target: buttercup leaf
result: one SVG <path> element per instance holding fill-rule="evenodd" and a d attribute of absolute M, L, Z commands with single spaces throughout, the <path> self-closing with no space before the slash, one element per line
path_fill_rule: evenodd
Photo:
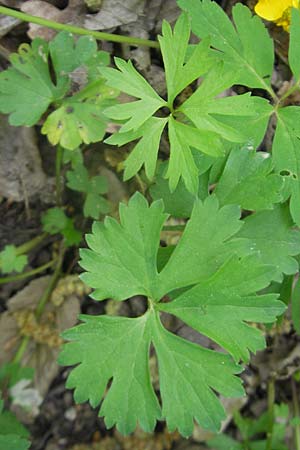
<path fill-rule="evenodd" d="M 273 42 L 259 17 L 255 16 L 253 17 L 249 9 L 240 3 L 234 6 L 232 11 L 235 27 L 232 23 L 222 8 L 216 2 L 209 0 L 178 0 L 178 3 L 181 8 L 189 13 L 192 20 L 192 31 L 199 37 L 203 39 L 210 36 L 212 47 L 220 51 L 219 55 L 227 65 L 227 71 L 236 78 L 234 84 L 243 84 L 250 87 L 261 88 L 270 91 L 270 84 L 274 61 L 274 53 Z"/>
<path fill-rule="evenodd" d="M 0 253 L 0 269 L 2 273 L 9 273 L 14 271 L 18 272 L 22 272 L 24 268 L 27 264 L 28 260 L 27 256 L 18 254 L 17 249 L 14 245 L 6 245 L 4 249 Z"/>
<path fill-rule="evenodd" d="M 0 73 L 0 111 L 10 115 L 10 123 L 15 126 L 24 125 L 31 126 L 38 122 L 43 113 L 46 111 L 50 103 L 64 95 L 68 88 L 68 80 L 61 78 L 56 87 L 52 82 L 48 66 L 48 44 L 44 41 L 40 39 L 35 39 L 31 46 L 24 44 L 19 48 L 19 52 L 11 55 L 11 62 L 12 66 Z"/>
<path fill-rule="evenodd" d="M 194 420 L 206 428 L 216 431 L 225 415 L 214 391 L 226 396 L 240 396 L 243 392 L 240 381 L 236 376 L 242 369 L 228 355 L 206 349 L 177 336 L 166 330 L 160 320 L 160 311 L 166 311 L 177 316 L 197 330 L 202 332 L 220 344 L 238 360 L 249 358 L 248 350 L 255 351 L 265 346 L 261 333 L 245 324 L 250 321 L 273 321 L 285 308 L 275 295 L 256 295 L 256 291 L 267 286 L 276 271 L 274 267 L 262 264 L 257 254 L 242 256 L 249 245 L 248 239 L 234 239 L 241 225 L 239 208 L 232 206 L 219 207 L 216 197 L 208 197 L 205 202 L 197 201 L 190 220 L 177 246 L 159 273 L 157 259 L 162 226 L 166 218 L 161 201 L 155 201 L 150 207 L 142 194 L 136 193 L 130 200 L 128 206 L 120 205 L 120 223 L 108 217 L 103 224 L 95 222 L 92 234 L 87 237 L 89 249 L 81 250 L 81 266 L 87 271 L 81 278 L 94 289 L 93 298 L 100 300 L 111 298 L 121 301 L 138 294 L 148 296 L 148 310 L 140 318 L 131 318 L 104 316 L 90 317 L 82 316 L 84 323 L 64 333 L 64 337 L 71 342 L 66 344 L 60 356 L 60 363 L 68 365 L 78 364 L 71 373 L 67 383 L 68 387 L 75 389 L 75 399 L 80 402 L 88 400 L 96 407 L 105 396 L 100 408 L 100 416 L 104 416 L 107 428 L 115 425 L 124 434 L 132 432 L 138 423 L 147 431 L 153 430 L 156 420 L 164 417 L 170 431 L 178 429 L 184 437 L 192 434 Z M 158 359 L 160 389 L 162 404 L 161 409 L 150 380 L 148 358 L 152 343 Z M 186 289 L 170 303 L 161 300 L 178 288 Z M 231 323 L 232 335 L 219 333 L 224 323 Z M 107 383 L 113 379 L 106 395 Z"/>

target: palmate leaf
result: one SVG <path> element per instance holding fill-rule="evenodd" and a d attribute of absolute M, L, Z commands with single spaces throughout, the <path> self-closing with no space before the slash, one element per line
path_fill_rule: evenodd
<path fill-rule="evenodd" d="M 190 31 L 189 21 L 186 15 L 181 15 L 172 31 L 170 25 L 164 21 L 160 42 L 166 71 L 166 78 L 168 94 L 168 102 L 163 100 L 134 68 L 131 62 L 126 62 L 117 58 L 115 62 L 119 70 L 107 68 L 102 71 L 107 80 L 107 84 L 139 99 L 137 101 L 110 107 L 105 110 L 105 114 L 110 118 L 119 121 L 125 121 L 118 133 L 104 141 L 110 144 L 123 145 L 133 140 L 140 139 L 125 162 L 125 170 L 124 177 L 126 181 L 136 174 L 144 163 L 147 176 L 152 179 L 154 175 L 161 136 L 165 126 L 168 122 L 170 145 L 170 165 L 165 177 L 169 178 L 171 191 L 175 189 L 181 176 L 190 191 L 196 194 L 197 188 L 198 170 L 195 163 L 191 148 L 195 148 L 201 152 L 217 157 L 223 154 L 222 143 L 219 134 L 214 131 L 205 130 L 205 126 L 198 130 L 189 124 L 181 123 L 170 114 L 168 118 L 152 117 L 158 110 L 167 106 L 173 112 L 173 103 L 175 98 L 186 86 L 209 70 L 215 61 L 211 54 L 208 40 L 203 41 L 195 47 L 189 58 L 185 63 Z"/>
<path fill-rule="evenodd" d="M 94 65 L 100 60 L 104 63 L 103 53 L 97 51 L 97 44 L 95 39 L 87 36 L 81 37 L 75 42 L 73 36 L 67 32 L 60 32 L 49 44 L 40 39 L 34 39 L 31 46 L 25 44 L 21 46 L 18 53 L 11 56 L 12 67 L 0 73 L 0 111 L 10 114 L 10 124 L 15 125 L 34 125 L 47 110 L 51 103 L 55 103 L 56 110 L 48 116 L 42 128 L 42 133 L 48 135 L 49 141 L 54 145 L 59 143 L 64 147 L 72 150 L 76 148 L 83 142 L 87 144 L 101 140 L 104 135 L 107 121 L 102 112 L 103 108 L 111 104 L 110 100 L 118 95 L 116 91 L 105 86 L 104 80 Z M 64 100 L 63 99 L 70 90 L 75 70 L 82 70 L 86 75 L 86 87 L 79 92 Z M 98 79 L 94 80 L 97 72 Z"/>
<path fill-rule="evenodd" d="M 273 42 L 263 24 L 262 20 L 256 16 L 253 17 L 250 10 L 240 3 L 234 6 L 232 11 L 235 27 L 232 23 L 224 11 L 216 2 L 209 0 L 178 0 L 179 6 L 190 14 L 192 21 L 192 30 L 198 37 L 203 38 L 210 36 L 212 47 L 220 51 L 219 55 L 227 65 L 227 69 L 235 79 L 234 84 L 242 84 L 254 88 L 260 88 L 265 89 L 270 92 L 271 75 L 273 70 L 274 58 L 274 53 Z"/>
<path fill-rule="evenodd" d="M 17 249 L 14 245 L 6 245 L 0 253 L 0 271 L 3 273 L 9 273 L 14 271 L 17 272 L 22 272 L 25 266 L 27 265 L 28 261 L 27 255 L 22 255 L 18 254 Z"/>
<path fill-rule="evenodd" d="M 103 224 L 95 222 L 92 234 L 87 237 L 89 249 L 81 250 L 81 265 L 87 271 L 81 278 L 94 289 L 93 298 L 100 300 L 111 298 L 121 301 L 138 294 L 148 296 L 148 310 L 143 316 L 136 318 L 101 316 L 96 317 L 82 316 L 85 323 L 67 331 L 63 336 L 71 342 L 65 345 L 60 357 L 60 363 L 68 365 L 78 364 L 70 375 L 66 386 L 75 389 L 75 399 L 80 402 L 88 400 L 96 407 L 104 396 L 99 415 L 105 417 L 106 426 L 110 427 L 116 424 L 121 433 L 131 433 L 138 423 L 147 431 L 153 430 L 157 419 L 166 419 L 169 430 L 178 429 L 185 437 L 192 433 L 194 419 L 206 428 L 217 430 L 225 413 L 214 392 L 219 392 L 226 396 L 240 396 L 243 392 L 239 379 L 235 376 L 241 369 L 228 355 L 203 348 L 171 333 L 164 328 L 160 320 L 160 310 L 167 310 L 189 324 L 191 316 L 183 304 L 186 298 L 192 299 L 194 310 L 192 315 L 196 322 L 191 325 L 218 342 L 237 359 L 248 359 L 248 350 L 255 351 L 263 346 L 263 339 L 257 330 L 252 330 L 245 322 L 274 320 L 285 308 L 275 295 L 256 296 L 255 292 L 267 286 L 276 271 L 272 266 L 262 264 L 256 254 L 245 256 L 252 242 L 246 239 L 234 239 L 240 227 L 239 210 L 234 206 L 219 207 L 216 197 L 208 197 L 205 202 L 197 201 L 190 220 L 178 245 L 161 271 L 157 270 L 157 257 L 162 226 L 166 218 L 161 201 L 155 201 L 150 207 L 142 195 L 137 193 L 130 200 L 128 206 L 120 205 L 120 223 L 108 217 Z M 150 380 L 148 359 L 151 343 L 154 347 L 159 365 L 160 392 L 162 401 L 161 410 Z M 185 288 L 184 293 L 168 304 L 160 300 L 177 288 Z M 217 328 L 225 323 L 233 324 L 233 335 L 221 338 Z M 110 380 L 111 384 L 105 396 L 105 391 Z"/>
<path fill-rule="evenodd" d="M 56 87 L 52 82 L 48 66 L 48 56 L 49 52 L 47 43 L 40 39 L 35 39 L 31 46 L 24 44 L 19 48 L 19 52 L 11 55 L 10 59 L 12 66 L 0 74 L 0 111 L 10 115 L 9 120 L 11 124 L 16 126 L 23 125 L 31 126 L 38 122 L 43 113 L 46 111 L 51 102 L 65 94 L 68 88 L 68 79 L 61 77 Z"/>
<path fill-rule="evenodd" d="M 67 32 L 60 32 L 48 45 L 43 39 L 34 39 L 31 45 L 23 44 L 19 49 L 19 53 L 11 56 L 12 67 L 0 74 L 0 110 L 5 113 L 11 113 L 10 122 L 13 125 L 25 125 L 30 126 L 36 123 L 52 102 L 61 98 L 68 91 L 70 84 L 70 80 L 68 76 L 74 69 L 82 65 L 97 54 L 97 45 L 95 39 L 88 37 L 80 37 L 75 45 L 73 36 Z M 54 68 L 56 79 L 56 85 L 52 81 L 49 66 L 49 62 L 50 56 Z"/>
<path fill-rule="evenodd" d="M 239 204 L 243 209 L 250 210 L 255 210 L 272 209 L 274 204 L 280 202 L 282 198 L 280 193 L 282 189 L 284 180 L 280 175 L 273 173 L 273 163 L 269 153 L 258 152 L 251 146 L 246 146 L 241 148 L 237 147 L 232 150 L 227 160 L 225 168 L 214 192 L 217 196 L 221 204 Z"/>
<path fill-rule="evenodd" d="M 197 194 L 199 169 L 196 165 L 194 151 L 217 158 L 224 154 L 224 139 L 233 142 L 244 142 L 250 139 L 258 143 L 262 137 L 272 110 L 267 101 L 261 98 L 252 97 L 248 94 L 226 98 L 215 98 L 222 92 L 233 84 L 235 79 L 231 71 L 213 56 L 208 38 L 201 41 L 194 49 L 186 60 L 190 30 L 188 15 L 182 14 L 176 23 L 173 31 L 168 23 L 163 22 L 162 35 L 159 39 L 165 67 L 168 101 L 163 101 L 148 83 L 134 68 L 131 63 L 117 59 L 116 64 L 119 70 L 107 68 L 103 71 L 108 85 L 121 90 L 141 100 L 111 107 L 104 111 L 112 120 L 125 121 L 118 133 L 104 141 L 110 144 L 123 145 L 133 140 L 140 139 L 125 162 L 125 180 L 134 176 L 144 163 L 147 177 L 153 179 L 161 136 L 167 121 L 170 146 L 170 159 L 166 177 L 169 181 L 170 189 L 173 193 L 181 177 L 190 193 Z M 189 84 L 200 76 L 205 77 L 200 86 L 192 96 L 176 109 L 174 102 L 176 96 Z M 170 113 L 168 118 L 152 117 L 160 108 L 168 106 Z M 236 117 L 240 120 L 237 127 L 234 122 Z"/>

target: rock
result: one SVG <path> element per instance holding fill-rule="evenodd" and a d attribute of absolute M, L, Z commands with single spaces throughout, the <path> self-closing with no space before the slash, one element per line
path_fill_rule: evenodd
<path fill-rule="evenodd" d="M 36 141 L 35 129 L 26 127 L 13 127 L 9 125 L 6 116 L 0 115 L 0 196 L 5 197 L 17 202 L 27 200 L 35 196 L 48 203 L 52 197 L 51 193 L 53 182 L 47 177 L 42 168 L 41 160 Z"/>

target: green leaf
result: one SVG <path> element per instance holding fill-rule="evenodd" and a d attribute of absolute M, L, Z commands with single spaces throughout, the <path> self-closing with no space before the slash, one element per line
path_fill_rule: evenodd
<path fill-rule="evenodd" d="M 244 449 L 243 445 L 229 436 L 225 435 L 226 434 L 222 434 L 209 439 L 207 442 L 208 447 L 213 449 L 214 450 L 244 450 Z"/>
<path fill-rule="evenodd" d="M 172 112 L 174 98 L 189 84 L 197 78 L 207 72 L 215 61 L 211 54 L 208 40 L 204 40 L 194 48 L 186 62 L 186 56 L 190 31 L 188 17 L 183 14 L 178 20 L 172 33 L 170 25 L 165 21 L 163 25 L 163 36 L 159 37 L 166 71 L 166 78 L 168 93 L 168 104 L 160 97 L 147 82 L 134 68 L 131 62 L 126 62 L 118 58 L 114 59 L 119 70 L 107 68 L 102 70 L 108 85 L 121 90 L 141 100 L 110 107 L 105 110 L 105 114 L 112 119 L 119 121 L 126 121 L 118 133 L 104 142 L 111 144 L 122 145 L 136 139 L 141 138 L 125 162 L 124 178 L 127 180 L 136 174 L 144 163 L 147 177 L 151 180 L 154 175 L 159 145 L 162 133 L 167 121 L 169 122 L 169 135 L 171 146 L 171 152 L 170 165 L 166 175 L 170 180 L 170 187 L 173 191 L 182 176 L 190 192 L 197 191 L 198 170 L 191 152 L 191 147 L 213 156 L 218 156 L 223 154 L 222 144 L 219 135 L 214 131 L 206 130 L 204 125 L 200 131 L 187 124 L 182 124 L 174 119 L 171 115 L 167 119 L 152 117 L 157 110 L 167 105 Z"/>
<path fill-rule="evenodd" d="M 115 63 L 119 69 L 104 68 L 103 73 L 107 80 L 107 84 L 141 100 L 110 107 L 104 113 L 110 118 L 124 123 L 118 133 L 106 140 L 105 143 L 123 145 L 137 139 L 141 138 L 125 163 L 125 181 L 135 175 L 145 163 L 146 176 L 151 179 L 154 175 L 160 139 L 167 120 L 170 145 L 170 156 L 169 167 L 166 173 L 171 192 L 175 190 L 179 180 L 183 179 L 188 190 L 194 194 L 198 192 L 198 175 L 204 171 L 198 169 L 194 150 L 213 157 L 221 157 L 224 153 L 224 143 L 222 139 L 232 142 L 245 142 L 251 139 L 255 141 L 262 138 L 272 109 L 264 99 L 252 97 L 250 93 L 226 98 L 214 98 L 235 83 L 235 76 L 209 47 L 209 37 L 204 39 L 187 54 L 190 29 L 188 17 L 183 13 L 176 22 L 173 31 L 167 22 L 163 23 L 162 35 L 159 39 L 165 67 L 168 98 L 167 104 L 134 68 L 132 64 L 117 58 Z M 183 89 L 200 76 L 205 76 L 201 84 L 194 94 L 181 105 L 173 104 L 177 96 Z M 170 112 L 168 118 L 152 117 L 162 107 L 168 107 Z M 235 117 L 242 122 L 235 125 Z"/>
<path fill-rule="evenodd" d="M 193 156 L 192 148 L 199 150 L 211 156 L 221 156 L 224 154 L 221 141 L 219 137 L 216 133 L 205 130 L 199 130 L 196 128 L 180 123 L 170 116 L 168 123 L 170 146 L 170 157 L 169 164 L 166 176 L 169 180 L 169 184 L 171 192 L 175 190 L 181 176 L 182 177 L 188 190 L 192 193 L 197 193 L 198 189 L 198 181 L 199 171 Z"/>
<path fill-rule="evenodd" d="M 274 266 L 262 266 L 258 258 L 254 255 L 241 259 L 235 256 L 229 260 L 210 278 L 198 284 L 178 297 L 172 302 L 160 305 L 159 309 L 175 315 L 196 330 L 212 339 L 229 352 L 236 361 L 242 360 L 248 361 L 250 356 L 248 349 L 253 352 L 263 349 L 266 345 L 261 331 L 246 324 L 245 322 L 274 322 L 278 316 L 286 309 L 282 302 L 276 301 L 277 295 L 271 294 L 263 296 L 251 296 L 250 294 L 259 290 L 266 286 L 274 273 Z"/>
<path fill-rule="evenodd" d="M 39 119 L 51 103 L 65 94 L 68 88 L 68 80 L 61 78 L 56 87 L 52 82 L 48 66 L 48 44 L 44 41 L 40 39 L 34 39 L 31 45 L 23 44 L 19 47 L 18 53 L 13 53 L 10 58 L 12 66 L 0 74 L 0 111 L 10 115 L 9 121 L 13 125 L 17 126 L 24 125 L 31 126 L 38 122 Z"/>
<path fill-rule="evenodd" d="M 103 75 L 107 80 L 107 84 L 112 87 L 120 90 L 130 95 L 140 99 L 140 100 L 110 107 L 104 111 L 107 116 L 116 120 L 124 120 L 129 119 L 119 132 L 127 132 L 131 130 L 135 131 L 145 123 L 157 110 L 166 105 L 166 103 L 154 90 L 150 85 L 135 69 L 131 61 L 127 62 L 119 58 L 115 58 L 115 64 L 119 70 L 110 68 L 103 68 L 102 71 Z"/>
<path fill-rule="evenodd" d="M 94 407 L 98 405 L 103 397 L 108 382 L 113 376 L 113 383 L 101 406 L 100 415 L 105 415 L 105 425 L 109 428 L 116 423 L 118 428 L 122 433 L 127 434 L 134 430 L 138 420 L 143 429 L 149 431 L 153 430 L 157 419 L 161 417 L 159 404 L 151 383 L 147 358 L 150 343 L 149 326 L 146 315 L 136 319 L 130 319 L 122 317 L 98 316 L 99 317 L 81 316 L 85 324 L 67 331 L 63 335 L 66 339 L 75 341 L 65 347 L 58 360 L 64 364 L 70 365 L 81 363 L 71 374 L 66 387 L 75 388 L 75 401 L 80 402 L 89 400 Z"/>
<path fill-rule="evenodd" d="M 277 126 L 274 138 L 272 150 L 274 163 L 276 171 L 283 175 L 287 174 L 286 180 L 288 192 L 291 194 L 290 205 L 290 210 L 292 218 L 297 225 L 300 225 L 300 142 L 300 108 L 296 106 L 288 106 L 290 107 L 280 108 L 277 112 Z"/>
<path fill-rule="evenodd" d="M 17 435 L 17 436 L 26 438 L 29 437 L 29 433 L 27 429 L 21 424 L 13 414 L 8 411 L 2 411 L 0 415 L 0 435 Z"/>
<path fill-rule="evenodd" d="M 243 390 L 238 379 L 232 375 L 241 371 L 226 355 L 200 347 L 167 331 L 156 316 L 152 318 L 152 324 L 153 341 L 157 356 L 159 368 L 160 389 L 162 400 L 162 414 L 166 419 L 168 430 L 173 431 L 177 428 L 182 435 L 186 437 L 191 435 L 194 427 L 193 419 L 203 427 L 215 431 L 219 430 L 220 422 L 226 416 L 217 398 L 212 390 L 222 393 L 226 397 L 237 397 L 243 394 Z M 179 403 L 181 407 L 177 408 Z"/>
<path fill-rule="evenodd" d="M 277 268 L 276 272 L 275 281 L 282 281 L 282 273 L 287 274 L 293 274 L 297 272 L 298 268 L 298 263 L 294 257 L 300 253 L 300 234 L 299 230 L 293 229 L 293 222 L 290 217 L 287 205 L 277 205 L 273 210 L 267 211 L 260 211 L 245 218 L 243 228 L 239 231 L 238 236 L 243 238 L 250 239 L 253 250 L 260 252 L 261 260 L 267 264 L 271 264 Z"/>
<path fill-rule="evenodd" d="M 168 264 L 160 274 L 161 283 L 168 292 L 175 289 L 194 284 L 213 275 L 216 271 L 227 259 L 232 253 L 237 252 L 242 253 L 249 247 L 245 240 L 239 240 L 231 239 L 239 230 L 242 225 L 240 219 L 240 210 L 238 206 L 234 205 L 229 205 L 219 208 L 219 204 L 216 196 L 210 196 L 203 202 L 197 201 L 193 210 L 191 218 L 187 224 L 183 235 L 171 257 Z"/>
<path fill-rule="evenodd" d="M 251 129 L 243 132 L 235 125 L 235 117 L 242 118 L 246 122 L 250 119 L 258 120 L 263 114 L 265 127 L 267 125 L 265 105 L 265 100 L 256 97 L 252 97 L 250 93 L 230 97 L 214 98 L 225 89 L 232 85 L 232 81 L 226 71 L 226 67 L 216 65 L 209 73 L 195 92 L 177 109 L 185 114 L 197 128 L 219 134 L 224 139 L 233 142 L 243 143 L 254 137 L 251 133 L 255 135 L 256 131 Z M 231 118 L 231 123 L 226 123 L 226 117 Z"/>
<path fill-rule="evenodd" d="M 173 192 L 170 191 L 168 182 L 165 178 L 165 174 L 167 166 L 167 163 L 163 163 L 159 165 L 155 178 L 154 183 L 151 185 L 149 190 L 153 200 L 163 199 L 166 212 L 175 217 L 186 218 L 190 217 L 195 201 L 195 195 L 191 194 L 186 188 L 182 180 L 179 180 L 177 187 Z M 198 197 L 201 198 L 202 192 L 205 192 L 204 197 L 208 196 L 208 182 L 206 173 L 199 178 L 199 186 Z"/>
<path fill-rule="evenodd" d="M 100 50 L 95 54 L 85 63 L 88 69 L 88 78 L 89 82 L 96 81 L 103 77 L 102 70 L 102 69 L 110 64 L 110 53 Z"/>
<path fill-rule="evenodd" d="M 299 335 L 300 335 L 300 284 L 299 279 L 298 279 L 294 286 L 291 299 L 292 313 L 292 319 L 294 328 Z"/>
<path fill-rule="evenodd" d="M 86 144 L 99 141 L 102 139 L 105 133 L 106 123 L 100 108 L 92 104 L 72 101 L 66 101 L 63 105 L 49 115 L 42 128 L 42 134 L 46 134 L 52 146 L 60 143 L 62 147 L 72 150 L 78 147 L 82 142 Z"/>
<path fill-rule="evenodd" d="M 224 61 L 235 78 L 234 84 L 242 84 L 254 88 L 261 88 L 272 92 L 270 85 L 274 61 L 274 53 L 273 42 L 269 35 L 260 18 L 256 16 L 252 17 L 251 11 L 246 7 L 240 3 L 234 6 L 232 11 L 235 27 L 231 22 L 229 18 L 221 7 L 216 3 L 209 0 L 178 0 L 179 7 L 188 12 L 192 20 L 192 30 L 196 35 L 202 39 L 210 36 L 212 47 L 220 51 L 219 54 Z"/>
<path fill-rule="evenodd" d="M 94 288 L 93 299 L 102 300 L 110 297 L 116 300 L 123 300 L 138 294 L 151 296 L 153 290 L 152 285 L 157 277 L 156 258 L 159 245 L 159 237 L 162 226 L 167 216 L 163 212 L 163 205 L 161 201 L 154 202 L 149 208 L 146 200 L 137 193 L 129 202 L 128 206 L 120 204 L 120 225 L 114 218 L 106 217 L 104 223 L 94 222 L 91 234 L 86 237 L 87 242 L 90 249 L 82 249 L 80 254 L 82 258 L 81 265 L 87 272 L 81 275 L 84 282 Z M 103 276 L 99 277 L 100 272 Z"/>
<path fill-rule="evenodd" d="M 25 379 L 32 380 L 34 375 L 34 369 L 30 367 L 24 366 L 19 365 L 21 364 L 11 362 L 10 363 L 6 363 L 1 365 L 0 368 L 0 381 L 2 381 L 6 379 L 6 382 L 8 379 L 9 387 L 11 387 L 18 383 L 20 380 Z"/>
<path fill-rule="evenodd" d="M 121 133 L 118 133 L 105 140 L 105 143 L 121 146 L 133 140 L 140 139 L 131 152 L 124 164 L 125 168 L 124 176 L 124 180 L 128 180 L 140 170 L 143 164 L 145 165 L 145 170 L 147 177 L 151 180 L 155 173 L 156 164 L 160 141 L 162 134 L 168 119 L 166 118 L 160 118 L 152 117 L 145 122 L 138 130 Z"/>
<path fill-rule="evenodd" d="M 19 422 L 13 414 L 7 411 L 3 411 L 4 402 L 1 397 L 1 391 L 0 393 L 0 450 L 26 450 L 29 448 L 30 444 L 26 438 L 28 438 L 29 434 L 28 430 Z"/>
<path fill-rule="evenodd" d="M 291 15 L 290 35 L 289 46 L 289 54 L 288 52 L 289 65 L 295 78 L 295 81 L 298 81 L 300 77 L 300 62 L 299 58 L 300 50 L 300 12 L 297 8 L 292 8 Z"/>
<path fill-rule="evenodd" d="M 90 178 L 88 171 L 83 164 L 77 164 L 73 170 L 67 172 L 67 186 L 71 189 L 81 192 L 85 194 L 85 199 L 83 209 L 84 217 L 91 217 L 95 219 L 99 218 L 100 214 L 105 214 L 109 212 L 110 207 L 108 201 L 101 195 L 107 192 L 108 188 L 106 178 L 102 176 L 95 176 Z"/>
<path fill-rule="evenodd" d="M 186 61 L 186 55 L 190 34 L 190 27 L 189 20 L 186 14 L 182 14 L 175 24 L 173 32 L 169 23 L 164 20 L 162 26 L 162 36 L 158 37 L 164 62 L 167 88 L 168 88 L 168 105 L 171 107 L 175 98 L 183 89 L 209 70 L 215 60 L 212 56 L 209 47 L 209 40 L 205 40 L 196 46 L 189 59 Z"/>
<path fill-rule="evenodd" d="M 54 207 L 47 210 L 42 216 L 42 220 L 43 230 L 51 234 L 55 234 L 60 233 L 64 236 L 65 240 L 65 244 L 68 246 L 77 245 L 81 240 L 81 233 L 74 226 L 73 220 L 66 215 L 62 209 L 58 207 Z"/>
<path fill-rule="evenodd" d="M 99 414 L 104 417 L 107 428 L 115 425 L 124 434 L 132 432 L 138 423 L 147 431 L 153 430 L 157 419 L 164 418 L 170 431 L 177 428 L 183 436 L 189 436 L 193 432 L 194 420 L 206 428 L 216 431 L 225 415 L 224 411 L 214 392 L 218 392 L 225 396 L 240 396 L 243 392 L 240 381 L 235 375 L 242 369 L 228 355 L 207 349 L 176 336 L 164 328 L 160 320 L 160 310 L 175 307 L 190 295 L 199 311 L 204 304 L 210 314 L 217 313 L 216 324 L 213 319 L 204 332 L 218 342 L 217 323 L 233 323 L 236 328 L 232 335 L 222 339 L 221 345 L 237 357 L 248 355 L 247 348 L 253 351 L 263 346 L 263 341 L 256 330 L 252 330 L 243 322 L 253 320 L 263 321 L 273 320 L 284 308 L 275 295 L 256 296 L 255 291 L 268 285 L 273 276 L 274 268 L 262 264 L 255 256 L 239 257 L 245 250 L 245 239 L 234 239 L 240 226 L 239 209 L 234 206 L 226 206 L 220 209 L 216 197 L 208 197 L 205 202 L 197 201 L 190 220 L 177 247 L 158 273 L 158 253 L 161 229 L 166 218 L 161 201 L 155 201 L 150 207 L 142 194 L 136 193 L 130 200 L 127 206 L 120 205 L 120 223 L 109 217 L 103 223 L 94 223 L 92 234 L 87 236 L 88 249 L 81 250 L 81 266 L 87 271 L 81 278 L 94 289 L 93 298 L 100 300 L 111 298 L 120 301 L 135 295 L 148 296 L 148 310 L 140 318 L 128 318 L 102 315 L 97 317 L 82 316 L 84 323 L 64 333 L 64 337 L 71 342 L 64 347 L 60 357 L 60 364 L 78 365 L 70 374 L 67 384 L 69 388 L 75 388 L 75 400 L 81 402 L 89 400 L 95 408 L 105 395 Z M 159 368 L 159 378 L 162 407 L 161 411 L 150 380 L 148 359 L 151 345 L 155 347 Z M 186 288 L 173 302 L 165 303 L 166 297 L 179 288 Z M 184 320 L 186 311 L 177 314 Z M 214 301 L 210 300 L 210 294 L 214 295 Z"/>
<path fill-rule="evenodd" d="M 53 146 L 59 143 L 63 147 L 70 150 L 74 150 L 82 143 L 88 144 L 102 140 L 107 126 L 107 120 L 103 113 L 103 108 L 108 105 L 109 100 L 115 98 L 116 92 L 107 88 L 104 84 L 104 80 L 100 80 L 88 85 L 80 92 L 69 99 L 64 100 L 61 106 L 48 116 L 42 128 L 41 132 L 46 135 Z"/>
<path fill-rule="evenodd" d="M 251 100 L 253 103 L 253 107 L 256 111 L 256 115 L 249 116 L 237 115 L 220 115 L 217 113 L 213 116 L 225 125 L 229 126 L 239 131 L 245 138 L 244 142 L 250 142 L 256 149 L 261 144 L 265 136 L 270 117 L 273 112 L 273 108 L 269 102 L 265 99 L 260 97 L 252 97 Z"/>
<path fill-rule="evenodd" d="M 26 440 L 15 435 L 0 435 L 0 450 L 25 450 L 29 449 L 30 445 L 30 442 Z"/>
<path fill-rule="evenodd" d="M 274 204 L 281 201 L 281 197 L 280 192 L 283 185 L 283 179 L 280 175 L 273 173 L 273 164 L 269 153 L 256 152 L 254 148 L 250 145 L 241 148 L 237 147 L 232 150 L 227 160 L 225 168 L 214 192 L 217 196 L 221 204 L 239 204 L 243 209 L 254 210 L 272 209 Z"/>
<path fill-rule="evenodd" d="M 25 266 L 27 265 L 28 261 L 27 255 L 18 255 L 17 248 L 13 245 L 6 245 L 0 253 L 0 270 L 4 273 L 18 272 L 22 272 Z"/>
<path fill-rule="evenodd" d="M 292 418 L 289 423 L 291 424 L 289 425 L 295 426 L 299 426 L 300 424 L 300 416 L 296 416 Z"/>
<path fill-rule="evenodd" d="M 86 64 L 91 58 L 97 54 L 97 42 L 92 36 L 82 36 L 75 42 L 72 34 L 66 31 L 62 31 L 54 37 L 54 39 L 50 41 L 49 46 L 52 61 L 57 78 L 65 76 L 81 66 Z"/>
<path fill-rule="evenodd" d="M 104 135 L 107 121 L 101 111 L 112 103 L 107 100 L 114 98 L 118 94 L 114 90 L 105 86 L 104 79 L 99 75 L 95 80 L 95 71 L 100 72 L 94 68 L 100 57 L 103 61 L 103 55 L 97 53 L 97 44 L 94 38 L 86 36 L 80 38 L 75 42 L 73 37 L 70 33 L 63 31 L 56 36 L 49 44 L 40 39 L 34 39 L 31 46 L 25 44 L 21 46 L 18 53 L 11 56 L 12 67 L 0 73 L 0 111 L 10 114 L 10 124 L 15 125 L 25 125 L 30 126 L 36 123 L 51 104 L 55 102 L 56 109 L 47 118 L 42 128 L 42 133 L 47 134 L 50 142 L 54 145 L 60 143 L 63 147 L 73 150 L 83 142 L 87 144 L 101 140 Z M 76 71 L 86 71 L 85 83 L 92 81 L 85 88 L 66 100 L 62 100 L 71 88 L 71 81 L 76 80 Z M 52 77 L 56 78 L 56 84 L 52 81 Z"/>
<path fill-rule="evenodd" d="M 66 164 L 71 163 L 71 167 L 74 168 L 78 165 L 76 164 L 82 164 L 83 162 L 83 156 L 81 151 L 80 148 L 75 149 L 73 150 L 69 150 L 65 148 L 64 147 L 63 156 L 63 164 Z"/>

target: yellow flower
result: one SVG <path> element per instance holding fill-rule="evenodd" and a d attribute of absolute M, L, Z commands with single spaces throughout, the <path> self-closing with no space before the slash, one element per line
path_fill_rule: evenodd
<path fill-rule="evenodd" d="M 259 0 L 255 7 L 255 11 L 257 15 L 267 20 L 275 22 L 278 26 L 282 26 L 287 32 L 289 29 L 291 14 L 291 7 L 299 8 L 299 0 Z"/>

